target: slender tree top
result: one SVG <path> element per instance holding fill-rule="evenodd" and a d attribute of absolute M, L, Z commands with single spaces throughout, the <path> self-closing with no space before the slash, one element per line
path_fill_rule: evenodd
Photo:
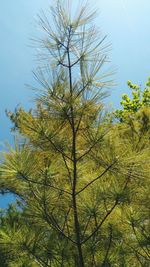
<path fill-rule="evenodd" d="M 35 77 L 46 90 L 51 90 L 53 96 L 57 90 L 57 96 L 65 100 L 65 96 L 67 92 L 67 88 L 70 87 L 70 83 L 72 81 L 71 94 L 77 97 L 91 98 L 93 96 L 97 99 L 102 88 L 111 86 L 113 81 L 109 78 L 110 74 L 110 71 L 106 71 L 106 63 L 109 63 L 108 52 L 110 45 L 106 41 L 106 35 L 103 35 L 99 28 L 93 23 L 97 13 L 96 11 L 91 9 L 87 3 L 79 3 L 77 8 L 69 1 L 57 1 L 55 5 L 50 8 L 50 12 L 54 22 L 49 21 L 46 15 L 43 12 L 38 18 L 38 22 L 44 33 L 44 36 L 37 42 L 40 47 L 40 53 L 38 53 L 38 57 L 42 64 L 35 73 Z M 68 69 L 70 69 L 72 73 L 70 82 L 68 77 Z M 62 89 L 65 84 L 65 91 Z M 60 95 L 58 96 L 58 90 Z M 58 83 L 59 85 L 59 90 L 58 89 Z"/>

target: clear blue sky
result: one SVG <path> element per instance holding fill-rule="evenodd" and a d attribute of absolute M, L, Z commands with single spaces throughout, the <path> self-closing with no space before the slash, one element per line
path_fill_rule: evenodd
<path fill-rule="evenodd" d="M 33 84 L 34 82 L 32 75 L 32 71 L 36 66 L 34 49 L 30 47 L 30 43 L 29 38 L 37 35 L 37 30 L 35 20 L 36 16 L 41 9 L 46 10 L 52 4 L 52 0 L 13 0 L 15 1 L 5 0 L 0 3 L 0 59 L 0 90 L 1 94 L 0 105 L 0 150 L 3 150 L 3 145 L 6 140 L 12 143 L 13 138 L 10 133 L 10 124 L 5 114 L 5 109 L 12 110 L 19 104 L 27 108 L 32 106 L 31 100 L 32 92 L 26 88 L 25 84 Z M 100 14 L 97 22 L 105 34 L 108 34 L 108 39 L 112 44 L 112 50 L 110 54 L 111 61 L 111 65 L 117 69 L 114 79 L 118 85 L 112 89 L 111 97 L 107 100 L 117 107 L 119 103 L 121 94 L 129 91 L 125 83 L 128 79 L 143 85 L 150 73 L 150 19 L 149 15 L 150 7 L 150 0 L 90 0 L 100 9 Z M 3 197 L 0 200 L 0 207 L 4 207 L 11 198 Z"/>

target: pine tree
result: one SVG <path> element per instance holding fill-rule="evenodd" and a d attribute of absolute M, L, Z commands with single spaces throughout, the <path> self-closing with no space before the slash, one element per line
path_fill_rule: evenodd
<path fill-rule="evenodd" d="M 106 37 L 101 35 L 93 24 L 94 12 L 90 12 L 87 6 L 82 6 L 74 16 L 71 15 L 70 9 L 65 7 L 65 3 L 58 1 L 56 7 L 50 8 L 53 16 L 54 27 L 43 14 L 39 19 L 40 25 L 46 34 L 39 43 L 44 52 L 40 55 L 41 65 L 34 74 L 41 87 L 36 98 L 36 108 L 28 112 L 21 108 L 12 113 L 7 113 L 14 124 L 14 129 L 20 136 L 20 141 L 16 142 L 15 148 L 5 153 L 0 168 L 0 190 L 9 191 L 17 195 L 21 201 L 22 215 L 26 222 L 23 228 L 30 229 L 32 239 L 25 243 L 27 247 L 22 247 L 24 252 L 33 257 L 44 267 L 67 266 L 85 267 L 106 266 L 132 266 L 142 266 L 138 264 L 141 260 L 147 265 L 147 254 L 139 247 L 135 248 L 136 239 L 133 235 L 134 227 L 126 220 L 133 215 L 131 211 L 137 209 L 137 201 L 135 197 L 136 190 L 140 190 L 137 186 L 142 179 L 144 187 L 147 180 L 149 165 L 149 161 L 145 162 L 145 158 L 149 158 L 149 149 L 139 143 L 132 126 L 120 123 L 112 124 L 105 113 L 102 101 L 106 94 L 105 89 L 112 84 L 104 64 L 108 62 L 107 50 L 108 46 L 105 42 Z M 28 232 L 22 231 L 22 239 L 28 240 Z M 133 248 L 129 246 L 133 240 Z M 35 228 L 38 233 L 35 237 Z M 137 145 L 141 148 L 137 151 Z"/>

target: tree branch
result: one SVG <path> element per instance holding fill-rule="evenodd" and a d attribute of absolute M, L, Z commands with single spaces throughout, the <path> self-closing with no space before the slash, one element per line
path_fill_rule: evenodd
<path fill-rule="evenodd" d="M 67 194 L 72 195 L 72 193 L 68 191 L 57 187 L 46 182 L 43 183 L 38 181 L 33 180 L 29 178 L 22 173 L 20 173 L 21 177 L 27 181 L 28 182 L 35 184 L 49 187 L 54 189 L 60 192 L 66 193 Z"/>
<path fill-rule="evenodd" d="M 82 241 L 82 244 L 86 243 L 92 236 L 96 234 L 96 233 L 100 228 L 103 224 L 107 218 L 112 212 L 115 208 L 118 203 L 118 201 L 117 199 L 112 207 L 107 213 L 102 220 L 98 225 L 94 231 L 85 239 Z"/>
<path fill-rule="evenodd" d="M 88 187 L 96 181 L 102 177 L 103 177 L 104 174 L 108 172 L 107 171 L 111 169 L 111 167 L 115 164 L 117 160 L 115 161 L 106 168 L 103 172 L 104 173 L 102 173 L 94 179 L 91 181 L 76 193 L 76 195 L 80 194 L 82 192 Z"/>

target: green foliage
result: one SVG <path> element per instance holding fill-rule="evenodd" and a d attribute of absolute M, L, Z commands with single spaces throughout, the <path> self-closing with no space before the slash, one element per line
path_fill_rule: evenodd
<path fill-rule="evenodd" d="M 120 103 L 122 107 L 122 109 L 120 110 L 116 110 L 115 115 L 115 117 L 119 119 L 121 122 L 126 121 L 132 117 L 134 117 L 135 113 L 141 109 L 144 108 L 150 107 L 150 78 L 149 76 L 147 83 L 146 81 L 146 86 L 143 91 L 139 88 L 141 87 L 136 84 L 134 84 L 130 81 L 127 82 L 127 84 L 132 91 L 132 98 L 130 98 L 127 94 L 123 94 L 122 97 L 122 99 Z"/>

